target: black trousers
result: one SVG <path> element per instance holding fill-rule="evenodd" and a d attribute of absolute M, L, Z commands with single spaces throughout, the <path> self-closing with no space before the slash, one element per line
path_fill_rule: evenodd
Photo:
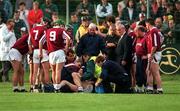
<path fill-rule="evenodd" d="M 1 64 L 2 62 L 2 67 L 0 71 L 0 74 L 1 78 L 0 79 L 1 79 L 3 75 L 5 77 L 5 81 L 9 81 L 9 77 L 8 73 L 9 71 L 12 67 L 11 63 L 9 62 L 11 61 L 2 61 Z"/>
<path fill-rule="evenodd" d="M 130 73 L 132 65 L 132 61 L 127 61 L 127 64 L 125 65 L 120 64 L 125 70 L 129 77 L 130 79 L 131 77 L 131 71 Z M 131 84 L 131 80 L 130 83 L 128 84 Z M 121 60 L 120 63 L 122 62 Z"/>
<path fill-rule="evenodd" d="M 142 87 L 143 85 L 146 86 L 147 77 L 146 76 L 146 72 L 147 62 L 148 60 L 147 59 L 143 59 L 139 56 L 140 57 L 137 57 L 136 72 L 136 80 L 137 84 L 136 82 L 137 86 Z"/>

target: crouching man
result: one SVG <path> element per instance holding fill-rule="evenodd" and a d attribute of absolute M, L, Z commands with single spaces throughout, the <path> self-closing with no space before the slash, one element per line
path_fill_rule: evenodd
<path fill-rule="evenodd" d="M 130 92 L 131 82 L 130 83 L 131 79 L 131 77 L 130 79 L 127 73 L 126 73 L 122 66 L 121 66 L 117 63 L 113 61 L 109 60 L 104 60 L 106 59 L 102 56 L 98 56 L 96 59 L 96 64 L 98 64 L 101 68 L 102 66 L 102 71 L 99 78 L 96 82 L 95 85 L 96 87 L 100 85 L 101 84 L 103 84 L 104 88 L 106 88 L 108 87 L 105 87 L 110 85 L 111 82 L 116 84 L 115 91 L 115 93 L 130 93 L 131 91 Z M 109 85 L 107 85 L 108 83 Z M 106 93 L 106 89 L 105 90 Z"/>

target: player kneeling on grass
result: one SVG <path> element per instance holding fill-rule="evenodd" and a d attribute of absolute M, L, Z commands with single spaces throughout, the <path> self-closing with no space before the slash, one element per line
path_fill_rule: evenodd
<path fill-rule="evenodd" d="M 65 53 L 67 52 L 69 45 L 70 38 L 68 34 L 66 32 L 64 28 L 60 27 L 61 25 L 61 21 L 59 20 L 57 20 L 54 24 L 53 28 L 48 29 L 46 32 L 46 36 L 44 36 L 44 40 L 43 42 L 43 37 L 41 42 L 40 40 L 40 44 L 41 46 L 44 42 L 45 41 L 47 41 L 47 44 L 49 56 L 49 61 L 52 71 L 52 75 L 53 83 L 55 91 L 55 92 L 59 92 L 60 86 L 59 86 L 61 79 L 61 72 L 65 62 L 66 62 L 66 57 Z"/>
<path fill-rule="evenodd" d="M 22 62 L 23 60 L 23 56 L 25 56 L 28 52 L 29 51 L 28 46 L 28 39 L 29 35 L 28 34 L 23 36 L 20 39 L 19 38 L 11 49 L 9 53 L 9 57 L 13 68 L 13 91 L 16 92 L 28 92 L 25 90 L 24 83 L 24 70 Z M 18 82 L 20 86 L 18 89 Z"/>
<path fill-rule="evenodd" d="M 118 93 L 130 93 L 131 81 L 130 83 L 131 79 L 128 75 L 122 67 L 123 66 L 121 66 L 117 63 L 113 61 L 109 60 L 104 60 L 106 59 L 102 56 L 98 56 L 96 59 L 96 63 L 101 67 L 102 67 L 102 71 L 99 78 L 96 82 L 95 85 L 96 87 L 100 85 L 102 82 L 103 86 L 108 86 L 110 85 L 111 82 L 116 84 L 115 92 Z M 106 89 L 105 89 L 105 90 L 106 93 Z M 107 85 L 108 83 L 109 85 Z M 107 88 L 105 87 L 104 87 L 105 88 Z"/>

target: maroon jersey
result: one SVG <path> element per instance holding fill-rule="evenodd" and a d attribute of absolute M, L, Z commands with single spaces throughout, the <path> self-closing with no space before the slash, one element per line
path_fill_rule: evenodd
<path fill-rule="evenodd" d="M 51 52 L 53 52 L 60 49 L 64 49 L 66 44 L 65 43 L 66 37 L 69 37 L 65 31 L 64 29 L 60 28 L 50 28 L 52 29 L 48 29 L 46 32 L 46 38 L 48 49 L 49 54 Z"/>
<path fill-rule="evenodd" d="M 45 26 L 35 26 L 35 27 L 31 29 L 30 34 L 31 40 L 30 38 L 33 48 L 34 49 L 39 49 L 39 41 L 45 33 L 44 33 L 46 29 Z"/>
<path fill-rule="evenodd" d="M 137 38 L 136 43 L 135 52 L 136 50 L 136 55 L 139 56 L 147 55 L 147 49 L 146 40 L 146 36 L 142 38 Z"/>
<path fill-rule="evenodd" d="M 136 43 L 135 45 L 136 41 L 136 35 L 132 30 L 131 33 L 130 31 L 128 35 L 132 38 L 133 41 L 132 45 L 133 49 L 132 51 L 134 54 L 135 50 L 135 47 Z"/>
<path fill-rule="evenodd" d="M 27 34 L 23 36 L 17 40 L 15 44 L 14 44 L 12 48 L 17 49 L 22 55 L 26 55 L 24 54 L 28 53 L 29 50 L 28 45 L 28 39 L 29 35 Z"/>
<path fill-rule="evenodd" d="M 148 30 L 147 36 L 147 40 L 146 38 L 147 42 L 148 53 L 151 53 L 152 47 L 157 47 L 157 50 L 155 51 L 161 51 L 161 38 L 159 32 L 159 30 L 158 29 L 154 27 L 155 28 L 152 28 L 149 32 Z"/>

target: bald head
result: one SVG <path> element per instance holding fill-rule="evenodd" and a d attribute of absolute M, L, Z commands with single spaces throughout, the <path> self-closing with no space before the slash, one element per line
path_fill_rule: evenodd
<path fill-rule="evenodd" d="M 94 35 L 97 27 L 94 23 L 90 23 L 88 29 L 89 34 Z"/>

